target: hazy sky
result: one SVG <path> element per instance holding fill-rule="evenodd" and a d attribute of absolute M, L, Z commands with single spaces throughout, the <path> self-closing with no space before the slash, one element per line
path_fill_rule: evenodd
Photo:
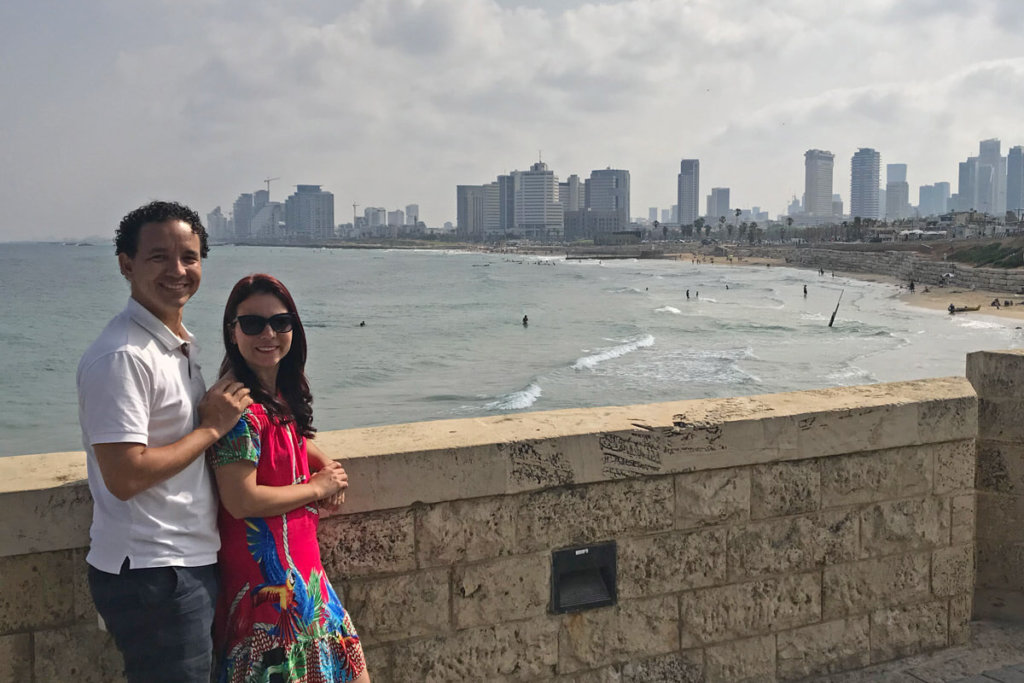
<path fill-rule="evenodd" d="M 913 204 L 920 184 L 956 180 L 956 163 L 977 151 L 978 140 L 998 136 L 1005 150 L 1024 141 L 1024 2 L 1017 0 L 646 0 L 595 3 L 566 0 L 293 0 L 285 3 L 256 0 L 7 0 L 1 4 L 0 112 L 0 240 L 110 233 L 125 211 L 152 198 L 179 199 L 205 213 L 220 204 L 227 213 L 239 192 L 258 190 L 273 175 L 272 199 L 283 200 L 296 184 L 321 184 L 336 195 L 336 222 L 351 221 L 351 203 L 399 208 L 417 202 L 428 225 L 455 219 L 455 185 L 483 183 L 535 162 L 539 153 L 561 179 L 607 166 L 631 170 L 633 216 L 646 216 L 648 206 L 671 207 L 680 158 L 700 158 L 702 195 L 713 186 L 731 186 L 733 205 L 780 211 L 803 190 L 803 151 L 812 147 L 836 154 L 835 189 L 849 206 L 849 159 L 860 145 L 877 148 L 884 163 L 907 162 Z"/>

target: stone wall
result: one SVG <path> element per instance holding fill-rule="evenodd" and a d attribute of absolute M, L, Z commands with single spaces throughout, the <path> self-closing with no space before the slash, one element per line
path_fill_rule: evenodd
<path fill-rule="evenodd" d="M 978 394 L 979 430 L 977 441 L 977 576 L 975 615 L 984 618 L 1024 620 L 1024 419 L 1024 398 L 1021 393 L 1024 382 L 1024 350 L 979 352 L 967 355 L 967 376 Z"/>
<path fill-rule="evenodd" d="M 343 455 L 353 483 L 345 513 L 322 520 L 320 539 L 326 569 L 356 621 L 375 683 L 418 681 L 689 681 L 790 680 L 821 672 L 839 671 L 965 642 L 974 580 L 974 494 L 977 397 L 966 379 L 951 378 L 775 395 L 552 412 L 330 432 L 317 437 L 326 451 Z M 106 634 L 99 631 L 83 575 L 89 508 L 81 453 L 0 458 L 0 651 L 0 681 L 118 681 L 119 658 Z M 549 613 L 551 551 L 557 549 L 611 539 L 618 547 L 618 602 L 613 606 L 571 614 Z"/>

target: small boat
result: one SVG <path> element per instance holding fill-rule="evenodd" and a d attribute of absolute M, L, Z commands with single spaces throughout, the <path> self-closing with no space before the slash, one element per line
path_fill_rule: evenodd
<path fill-rule="evenodd" d="M 951 305 L 948 310 L 951 315 L 955 313 L 971 312 L 980 310 L 980 305 L 974 306 L 968 306 L 956 307 Z"/>

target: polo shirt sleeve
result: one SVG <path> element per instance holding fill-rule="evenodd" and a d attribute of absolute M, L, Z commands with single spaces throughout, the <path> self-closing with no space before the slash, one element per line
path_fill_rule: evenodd
<path fill-rule="evenodd" d="M 78 388 L 83 430 L 90 444 L 109 443 L 136 443 L 148 445 L 149 439 L 150 409 L 153 389 L 153 379 L 149 370 L 141 360 L 127 351 L 116 351 L 99 357 L 82 370 Z"/>
<path fill-rule="evenodd" d="M 248 413 L 245 413 L 234 427 L 211 448 L 209 454 L 209 462 L 215 468 L 235 462 L 249 462 L 256 466 L 259 462 L 261 446 L 258 430 L 253 426 L 248 418 Z"/>

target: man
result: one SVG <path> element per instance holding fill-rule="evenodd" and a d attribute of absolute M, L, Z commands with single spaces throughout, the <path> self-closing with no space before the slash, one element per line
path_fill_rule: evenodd
<path fill-rule="evenodd" d="M 182 323 L 183 307 L 198 289 L 208 245 L 206 232 L 196 212 L 178 203 L 152 202 L 124 216 L 114 240 L 121 273 L 130 284 L 130 300 L 82 357 L 78 370 L 79 411 L 94 507 L 88 565 L 90 590 L 97 608 L 125 660 L 128 681 L 209 681 L 212 657 L 211 627 L 217 592 L 216 554 L 219 548 L 214 487 L 203 452 L 235 425 L 251 400 L 241 383 L 220 380 L 207 392 L 195 357 L 195 340 Z"/>

